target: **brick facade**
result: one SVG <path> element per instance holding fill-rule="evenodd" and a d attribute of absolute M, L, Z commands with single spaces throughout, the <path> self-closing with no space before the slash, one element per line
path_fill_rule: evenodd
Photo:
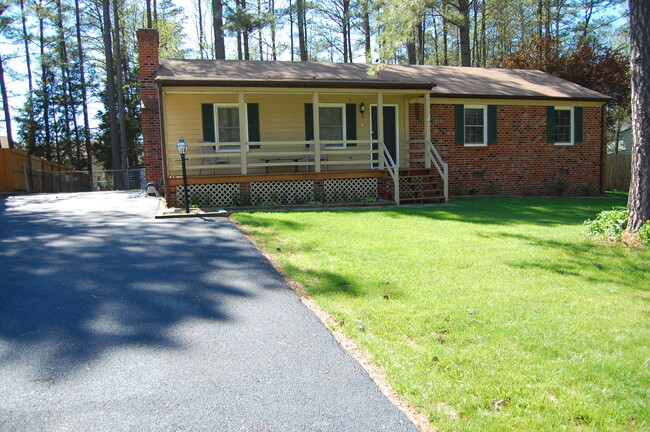
<path fill-rule="evenodd" d="M 601 117 L 601 107 L 584 107 L 583 118 L 583 141 L 570 146 L 557 146 L 546 141 L 546 107 L 533 105 L 499 105 L 497 109 L 497 143 L 482 147 L 469 147 L 455 143 L 454 104 L 431 104 L 431 139 L 449 168 L 449 183 L 450 195 L 491 195 L 495 194 L 512 195 L 549 195 L 557 193 L 556 186 L 561 179 L 568 183 L 567 194 L 589 194 L 601 192 L 604 170 L 602 166 Z M 423 104 L 411 104 L 409 116 L 410 140 L 424 139 Z M 417 150 L 422 149 L 423 144 L 411 144 L 412 158 L 424 157 Z M 420 167 L 423 163 L 413 163 L 413 167 Z"/>
<path fill-rule="evenodd" d="M 139 60 L 142 106 L 142 129 L 144 152 L 144 160 L 146 181 L 164 184 L 163 167 L 162 129 L 158 89 L 155 80 L 159 63 L 159 36 L 157 30 L 149 29 L 137 30 L 137 37 L 139 49 Z"/>
<path fill-rule="evenodd" d="M 449 168 L 449 195 L 488 195 L 492 194 L 515 195 L 544 195 L 557 193 L 556 187 L 561 179 L 568 183 L 567 194 L 586 194 L 602 192 L 604 171 L 601 114 L 601 107 L 583 107 L 583 141 L 570 146 L 557 146 L 546 141 L 546 106 L 532 105 L 498 105 L 497 110 L 497 143 L 482 147 L 468 147 L 455 143 L 454 104 L 431 104 L 431 139 Z M 159 37 L 156 29 L 137 30 L 142 102 L 142 128 L 146 181 L 165 185 L 167 200 L 171 203 L 176 202 L 176 189 L 168 186 L 164 174 L 164 141 L 159 90 L 155 82 L 159 61 Z M 409 140 L 424 140 L 424 105 L 419 103 L 409 105 Z M 410 149 L 410 159 L 424 159 L 423 143 L 412 143 Z M 381 197 L 387 191 L 388 181 L 381 177 L 377 182 L 378 193 Z M 322 195 L 324 191 L 323 181 L 314 181 L 314 193 Z M 250 195 L 249 183 L 241 183 L 242 195 Z M 411 162 L 411 168 L 423 167 L 424 162 Z"/>

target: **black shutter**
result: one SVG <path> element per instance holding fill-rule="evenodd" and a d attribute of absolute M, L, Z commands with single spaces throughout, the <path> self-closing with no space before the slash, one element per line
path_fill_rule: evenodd
<path fill-rule="evenodd" d="M 356 104 L 351 104 L 349 102 L 346 106 L 346 140 L 357 140 L 357 134 L 356 117 L 357 109 Z M 358 145 L 355 143 L 348 143 L 347 146 L 350 147 L 355 147 Z"/>
<path fill-rule="evenodd" d="M 248 142 L 260 142 L 260 128 L 259 107 L 259 103 L 248 103 L 247 106 L 248 133 Z M 260 148 L 260 145 L 249 145 L 249 149 L 256 149 Z"/>
<path fill-rule="evenodd" d="M 487 109 L 488 119 L 488 144 L 496 144 L 498 136 L 497 129 L 497 105 L 488 105 Z"/>
<path fill-rule="evenodd" d="M 464 144 L 464 105 L 458 103 L 455 107 L 455 132 L 456 144 Z"/>
<path fill-rule="evenodd" d="M 554 106 L 547 106 L 547 142 L 551 143 L 555 143 L 555 110 Z"/>
<path fill-rule="evenodd" d="M 304 109 L 305 113 L 305 140 L 307 141 L 314 140 L 314 132 L 313 109 L 313 103 L 305 103 Z M 309 147 L 309 144 L 306 145 Z"/>
<path fill-rule="evenodd" d="M 574 143 L 581 143 L 583 140 L 583 107 L 574 107 Z"/>
<path fill-rule="evenodd" d="M 203 136 L 203 141 L 210 142 L 215 142 L 214 116 L 214 108 L 213 104 L 201 104 L 202 114 Z"/>

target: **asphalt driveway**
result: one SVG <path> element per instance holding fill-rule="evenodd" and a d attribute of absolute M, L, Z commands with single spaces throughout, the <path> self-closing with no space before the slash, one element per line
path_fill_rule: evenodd
<path fill-rule="evenodd" d="M 227 219 L 153 220 L 159 202 L 152 198 L 129 199 L 129 193 L 100 192 L 92 193 L 13 197 L 0 202 L 0 431 L 417 431 L 407 418 L 385 398 L 360 366 L 342 349 L 321 322 L 308 310 L 258 251 Z"/>

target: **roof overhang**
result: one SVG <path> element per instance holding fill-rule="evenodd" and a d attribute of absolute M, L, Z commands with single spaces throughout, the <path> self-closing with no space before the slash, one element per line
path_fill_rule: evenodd
<path fill-rule="evenodd" d="M 357 82 L 335 81 L 313 80 L 295 81 L 279 80 L 275 81 L 227 80 L 211 80 L 207 79 L 201 80 L 170 79 L 170 78 L 159 77 L 155 80 L 161 87 L 174 86 L 183 86 L 192 87 L 201 86 L 224 87 L 246 87 L 269 88 L 320 88 L 343 89 L 368 89 L 379 90 L 383 89 L 394 90 L 404 89 L 405 90 L 415 90 L 430 91 L 438 85 L 435 83 L 405 83 L 383 82 Z"/>

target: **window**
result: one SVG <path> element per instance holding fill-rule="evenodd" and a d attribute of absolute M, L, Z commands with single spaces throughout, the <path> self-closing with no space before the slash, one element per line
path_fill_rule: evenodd
<path fill-rule="evenodd" d="M 572 145 L 574 133 L 573 130 L 573 119 L 574 115 L 572 107 L 554 107 L 554 141 L 555 145 Z"/>
<path fill-rule="evenodd" d="M 464 144 L 467 146 L 483 146 L 487 145 L 487 113 L 486 106 L 465 106 L 464 111 Z"/>
<path fill-rule="evenodd" d="M 217 105 L 215 107 L 216 141 L 218 143 L 215 150 L 223 152 L 239 152 L 240 148 L 239 113 L 239 108 L 236 106 L 221 106 Z M 238 143 L 235 145 L 221 144 L 223 143 Z"/>
<path fill-rule="evenodd" d="M 345 116 L 344 105 L 323 105 L 319 107 L 320 140 L 325 141 L 342 141 L 346 139 L 345 134 Z M 343 143 L 338 144 L 326 144 L 326 149 L 345 149 L 347 146 Z"/>

